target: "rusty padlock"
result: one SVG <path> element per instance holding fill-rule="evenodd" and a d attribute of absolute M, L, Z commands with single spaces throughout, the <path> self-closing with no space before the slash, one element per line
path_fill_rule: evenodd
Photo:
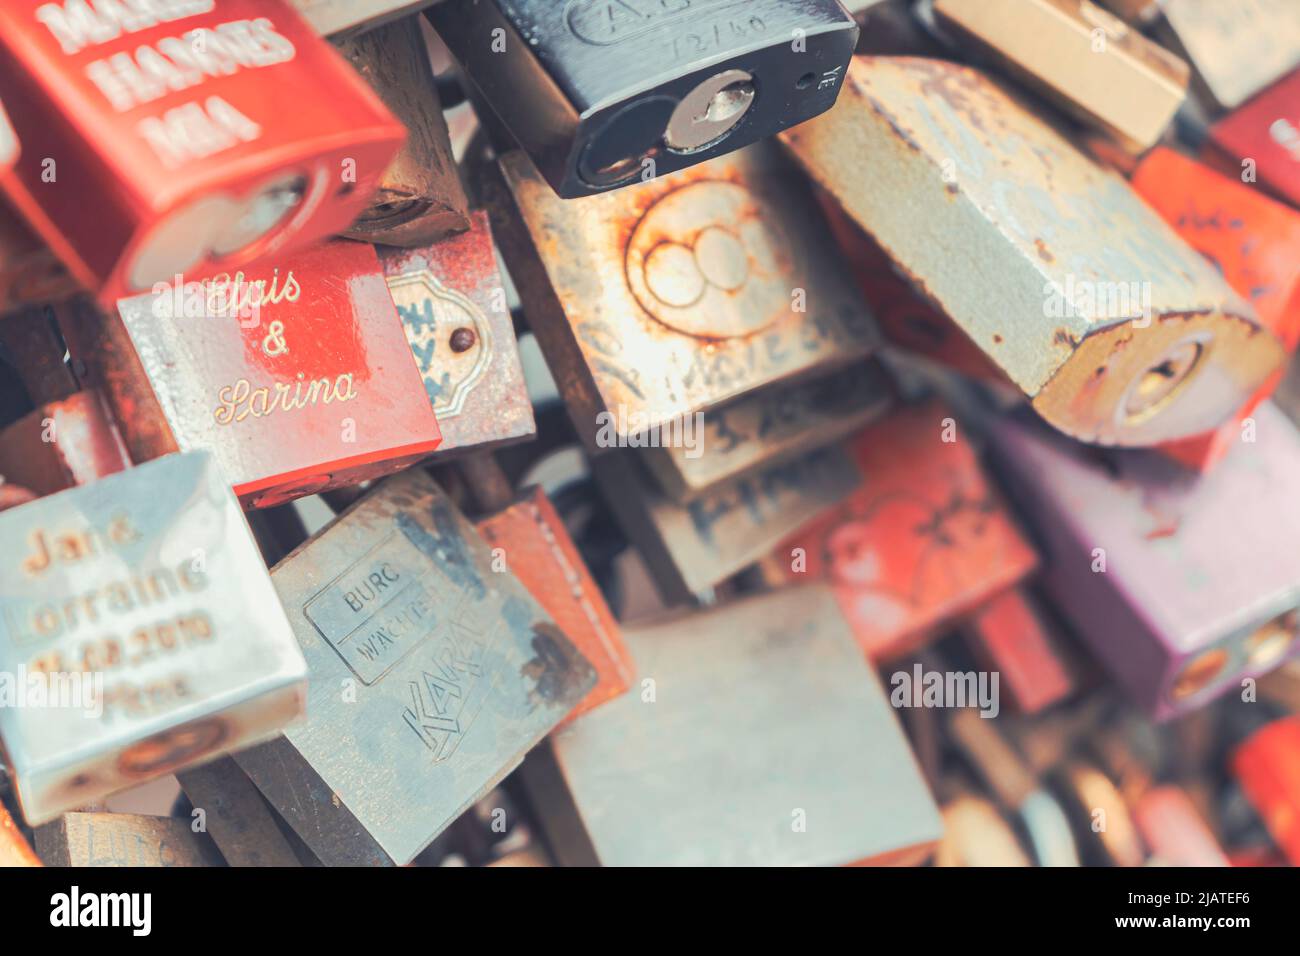
<path fill-rule="evenodd" d="M 449 0 L 428 10 L 428 17 L 473 84 L 558 195 L 571 199 L 663 176 L 740 148 L 825 111 L 834 103 L 859 31 L 855 23 L 835 0 L 759 0 L 746 4 L 661 3 L 656 0 L 578 0 L 563 6 L 548 0 Z"/>
<path fill-rule="evenodd" d="M 224 866 L 225 862 L 211 840 L 202 833 L 193 831 L 188 819 L 121 813 L 88 812 L 70 812 L 35 830 L 36 849 L 43 862 L 49 866 L 97 868 L 101 867 L 158 868 L 205 866 Z"/>
<path fill-rule="evenodd" d="M 178 450 L 211 449 L 245 507 L 267 507 L 297 497 L 389 474 L 429 455 L 441 441 L 437 423 L 373 248 L 340 239 L 292 257 L 264 261 L 251 270 L 121 301 L 115 316 L 103 316 L 86 306 L 69 310 L 65 329 L 74 353 L 90 365 L 90 379 L 107 397 L 133 461 L 142 462 Z"/>
<path fill-rule="evenodd" d="M 307 670 L 243 517 L 211 454 L 197 452 L 171 456 L 0 513 L 0 539 L 13 544 L 0 577 L 0 659 L 6 671 L 23 674 L 46 692 L 26 706 L 0 708 L 0 729 L 25 817 L 33 826 L 112 792 L 272 736 L 301 713 Z"/>
<path fill-rule="evenodd" d="M 638 690 L 595 710 L 556 734 L 526 760 L 523 774 L 553 848 L 564 864 L 645 865 L 809 865 L 922 862 L 940 835 L 940 818 L 878 679 L 861 658 L 829 592 L 817 586 L 788 589 L 727 604 L 714 609 L 630 626 L 625 632 L 641 675 Z M 744 694 L 717 693 L 719 674 L 743 682 Z"/>
<path fill-rule="evenodd" d="M 997 64 L 1081 122 L 1103 132 L 1134 153 L 1151 147 L 1167 128 L 1186 95 L 1189 78 L 1188 64 L 1088 0 L 934 0 L 933 11 L 939 26 L 979 54 Z"/>
<path fill-rule="evenodd" d="M 560 200 L 519 152 L 500 160 L 521 217 L 504 217 L 497 233 L 507 267 L 525 303 L 528 319 L 572 414 L 576 429 L 591 450 L 628 444 L 630 438 L 785 378 L 832 369 L 868 354 L 877 339 L 870 313 L 842 268 L 840 258 L 813 216 L 812 199 L 774 145 L 764 144 L 614 193 L 568 202 Z"/>
<path fill-rule="evenodd" d="M 369 208 L 342 234 L 352 239 L 405 247 L 423 246 L 470 227 L 468 203 L 459 175 L 419 19 L 413 16 L 381 27 L 358 37 L 333 41 L 336 47 L 370 85 L 384 103 L 408 130 L 407 142 L 382 177 Z"/>
<path fill-rule="evenodd" d="M 982 73 L 949 62 L 911 58 L 854 57 L 839 104 L 827 114 L 781 135 L 812 175 L 881 246 L 904 274 L 1016 383 L 1042 417 L 1075 438 L 1103 444 L 1142 445 L 1203 433 L 1223 423 L 1283 361 L 1281 342 L 1261 327 L 1253 311 L 1114 174 L 1104 172 Z M 871 176 L 863 176 L 863 157 L 870 156 Z"/>
<path fill-rule="evenodd" d="M 0 159 L 0 189 L 79 281 L 108 309 L 119 297 L 146 292 L 180 273 L 194 281 L 271 255 L 281 255 L 345 228 L 361 213 L 405 136 L 402 128 L 353 70 L 282 0 L 207 0 L 133 6 L 12 0 L 0 7 L 0 94 L 12 124 L 17 154 L 8 173 Z"/>
<path fill-rule="evenodd" d="M 1300 533 L 1300 518 L 1289 504 L 1289 478 L 1300 466 L 1300 432 L 1267 401 L 1254 410 L 1252 434 L 1211 473 L 1195 476 L 1151 451 L 1085 449 L 1033 423 L 1009 415 L 997 420 L 989 432 L 1000 472 L 1029 517 L 1044 549 L 1042 583 L 1048 596 L 1115 679 L 1147 713 L 1161 720 L 1194 709 L 1236 686 L 1241 678 L 1262 675 L 1300 648 L 1296 640 L 1300 561 L 1290 544 Z"/>
<path fill-rule="evenodd" d="M 527 751 L 568 714 L 596 685 L 594 670 L 511 573 L 498 569 L 492 552 L 425 473 L 411 469 L 382 483 L 274 568 L 273 580 L 311 669 L 307 720 L 271 743 L 239 752 L 235 759 L 314 854 L 326 865 L 408 863 L 457 817 L 515 767 Z"/>
<path fill-rule="evenodd" d="M 784 539 L 765 561 L 779 580 L 825 579 L 830 582 L 863 652 L 874 660 L 896 660 L 936 636 L 939 630 L 1025 578 L 1036 568 L 1037 558 L 981 467 L 963 429 L 941 401 L 934 400 L 901 409 L 862 431 L 850 444 L 863 480 L 841 507 L 831 509 Z"/>
<path fill-rule="evenodd" d="M 536 427 L 502 277 L 496 263 L 492 235 L 485 212 L 475 211 L 470 216 L 470 230 L 420 249 L 378 249 L 389 289 L 440 427 L 439 461 L 471 449 L 479 451 L 535 436 Z"/>

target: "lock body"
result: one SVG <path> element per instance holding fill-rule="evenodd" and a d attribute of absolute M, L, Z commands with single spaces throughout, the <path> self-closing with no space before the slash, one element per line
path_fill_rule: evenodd
<path fill-rule="evenodd" d="M 1257 440 L 1243 444 L 1207 475 L 1193 475 L 1162 456 L 1136 451 L 1092 452 L 1026 422 L 1005 416 L 996 422 L 990 433 L 1000 472 L 1030 520 L 1043 547 L 1043 589 L 1104 666 L 1145 712 L 1161 720 L 1192 710 L 1237 686 L 1243 677 L 1259 677 L 1297 651 L 1295 610 L 1300 601 L 1300 563 L 1289 544 L 1300 525 L 1285 496 L 1289 477 L 1300 464 L 1300 434 L 1270 402 L 1256 408 Z"/>
<path fill-rule="evenodd" d="M 8 174 L 0 172 L 0 189 L 79 281 L 108 309 L 120 297 L 147 292 L 179 273 L 195 281 L 269 255 L 286 253 L 344 229 L 361 213 L 404 138 L 404 130 L 356 74 L 283 0 L 179 0 L 140 11 L 115 5 L 92 8 L 19 0 L 0 8 L 0 93 L 16 134 L 18 153 Z"/>
<path fill-rule="evenodd" d="M 863 651 L 873 660 L 897 660 L 935 636 L 939 629 L 1026 578 L 1036 567 L 1036 557 L 981 468 L 964 433 L 945 406 L 934 400 L 899 410 L 867 428 L 849 443 L 863 479 L 841 506 L 827 511 L 784 539 L 767 560 L 787 582 L 822 578 L 830 583 Z"/>
<path fill-rule="evenodd" d="M 392 298 L 443 436 L 437 455 L 442 460 L 469 449 L 482 450 L 533 437 L 536 430 L 503 280 L 496 264 L 491 231 L 484 212 L 471 213 L 469 230 L 428 246 L 412 249 L 382 248 L 378 251 Z"/>
<path fill-rule="evenodd" d="M 528 751 L 589 693 L 597 679 L 591 666 L 512 574 L 494 570 L 492 552 L 425 473 L 413 468 L 387 480 L 277 566 L 272 578 L 311 670 L 307 719 L 270 744 L 240 752 L 235 759 L 276 809 L 325 865 L 409 863 L 448 825 L 510 772 Z"/>
<path fill-rule="evenodd" d="M 45 864 L 50 866 L 102 868 L 106 867 L 151 868 L 209 866 L 222 866 L 226 863 L 206 834 L 193 832 L 190 819 L 140 815 L 123 813 L 74 812 L 62 815 L 55 821 L 38 828 L 35 833 L 36 849 Z"/>
<path fill-rule="evenodd" d="M 1230 764 L 1232 772 L 1263 820 L 1273 839 L 1292 865 L 1300 865 L 1300 722 L 1300 718 L 1292 716 L 1271 722 L 1247 738 L 1231 753 Z"/>
<path fill-rule="evenodd" d="M 0 473 L 6 480 L 43 496 L 84 484 L 127 469 L 131 463 L 115 423 L 99 393 L 88 389 L 42 406 L 0 431 Z"/>
<path fill-rule="evenodd" d="M 1061 647 L 1059 636 L 1034 597 L 1024 588 L 1013 588 L 995 595 L 969 616 L 961 628 L 976 657 L 990 670 L 1000 673 L 1000 686 L 1019 713 L 1034 714 L 1068 698 L 1075 689 L 1075 677 Z"/>
<path fill-rule="evenodd" d="M 296 256 L 262 262 L 249 270 L 122 301 L 115 316 L 101 316 L 88 309 L 77 309 L 66 332 L 110 404 L 134 462 L 149 460 L 176 450 L 211 449 L 245 507 L 262 507 L 392 473 L 429 455 L 440 441 L 437 423 L 373 248 L 337 240 Z"/>
<path fill-rule="evenodd" d="M 933 8 L 937 23 L 967 47 L 995 63 L 1083 123 L 1101 131 L 1135 153 L 1154 145 L 1185 98 L 1189 77 L 1187 64 L 1088 0 L 935 0 Z"/>
<path fill-rule="evenodd" d="M 565 723 L 627 692 L 635 675 L 635 667 L 616 620 L 556 510 L 541 487 L 534 487 L 505 509 L 477 522 L 475 527 L 505 571 L 513 573 L 585 658 L 590 662 L 597 675 L 597 683 L 565 719 Z"/>
<path fill-rule="evenodd" d="M 836 109 L 781 136 L 786 145 L 859 226 L 872 235 L 901 272 L 994 361 L 1053 426 L 1081 440 L 1103 444 L 1144 445 L 1206 432 L 1227 419 L 1283 360 L 1281 343 L 1261 327 L 1252 310 L 1115 175 L 1103 171 L 984 75 L 970 68 L 932 59 L 855 57 Z M 861 176 L 862 155 L 872 156 L 872 177 Z"/>
<path fill-rule="evenodd" d="M 591 450 L 624 445 L 628 438 L 779 380 L 832 369 L 868 354 L 877 340 L 873 321 L 810 209 L 811 198 L 773 144 L 764 144 L 614 193 L 566 203 L 557 198 L 520 153 L 508 154 L 500 162 L 520 215 L 497 230 L 508 269 L 526 305 L 529 322 L 566 401 L 577 431 Z"/>
<path fill-rule="evenodd" d="M 1300 70 L 1285 77 L 1210 127 L 1204 154 L 1208 161 L 1222 169 L 1226 175 L 1259 185 L 1270 194 L 1294 207 L 1300 207 L 1300 104 Z"/>
<path fill-rule="evenodd" d="M 626 636 L 643 678 L 640 693 L 623 695 L 556 734 L 524 763 L 524 778 L 562 864 L 623 865 L 819 865 L 921 862 L 942 833 L 938 814 L 879 681 L 859 655 L 832 598 L 823 588 L 794 588 L 629 628 Z M 744 694 L 718 694 L 717 675 L 743 680 Z M 815 821 L 834 819 L 834 830 L 820 832 Z M 783 714 L 775 728 L 769 717 L 774 710 Z M 727 807 L 720 817 L 710 808 Z"/>
<path fill-rule="evenodd" d="M 176 455 L 0 513 L 0 536 L 13 545 L 0 580 L 0 654 L 6 671 L 25 674 L 49 693 L 27 706 L 0 710 L 0 726 L 25 817 L 35 825 L 121 789 L 272 736 L 302 711 L 306 668 L 243 518 L 211 454 Z"/>
<path fill-rule="evenodd" d="M 545 0 L 451 0 L 429 9 L 428 17 L 473 84 L 560 198 L 576 198 L 660 177 L 743 147 L 824 112 L 835 102 L 859 28 L 835 0 L 807 0 L 798 4 L 775 0 L 734 3 L 581 0 L 564 5 Z"/>

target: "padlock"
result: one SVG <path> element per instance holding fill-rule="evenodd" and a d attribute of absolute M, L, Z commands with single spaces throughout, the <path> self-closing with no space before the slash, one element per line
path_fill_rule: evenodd
<path fill-rule="evenodd" d="M 1252 185 L 1256 183 L 1272 195 L 1296 207 L 1300 207 L 1300 106 L 1300 69 L 1293 72 L 1230 114 L 1207 128 L 1203 154 L 1207 161 L 1222 169 L 1227 175 Z"/>
<path fill-rule="evenodd" d="M 755 142 L 826 111 L 835 102 L 859 28 L 835 0 L 755 0 L 749 4 L 663 3 L 652 0 L 579 0 L 562 6 L 550 0 L 449 0 L 428 10 L 428 17 L 474 86 L 560 197 L 574 198 L 664 176 Z"/>
<path fill-rule="evenodd" d="M 1300 8 L 1290 0 L 1234 0 L 1230 4 L 1217 0 L 1165 0 L 1159 5 L 1160 15 L 1152 25 L 1157 38 L 1191 65 L 1198 90 L 1208 107 L 1225 110 L 1234 109 L 1300 65 Z"/>
<path fill-rule="evenodd" d="M 581 653 L 592 664 L 597 676 L 597 683 L 566 718 L 567 722 L 627 692 L 636 671 L 618 624 L 553 505 L 541 487 L 534 487 L 518 500 L 494 514 L 477 521 L 475 527 L 505 571 L 513 573 Z"/>
<path fill-rule="evenodd" d="M 1261 676 L 1300 648 L 1295 639 L 1300 588 L 1300 556 L 1290 544 L 1300 535 L 1300 517 L 1289 502 L 1290 477 L 1300 468 L 1300 433 L 1267 401 L 1254 410 L 1252 434 L 1212 472 L 1198 476 L 1149 451 L 1086 449 L 1032 423 L 1008 415 L 995 421 L 989 432 L 1000 472 L 1033 526 L 1043 551 L 1043 590 L 1102 664 L 1145 712 L 1160 720 L 1184 713 L 1237 686 L 1240 678 Z"/>
<path fill-rule="evenodd" d="M 229 866 L 276 867 L 299 867 L 301 863 L 258 789 L 230 756 L 178 772 L 177 778 L 191 805 L 190 823 L 193 830 L 207 834 Z"/>
<path fill-rule="evenodd" d="M 587 695 L 597 680 L 592 668 L 510 572 L 495 570 L 492 552 L 422 470 L 412 469 L 383 482 L 276 567 L 272 577 L 311 670 L 306 721 L 272 743 L 240 752 L 235 759 L 294 831 L 326 865 L 408 863 L 459 815 L 511 771 L 531 748 Z"/>
<path fill-rule="evenodd" d="M 944 404 L 933 400 L 901 409 L 861 432 L 850 444 L 863 480 L 842 506 L 826 512 L 783 540 L 766 561 L 787 581 L 824 577 L 830 582 L 862 650 L 873 660 L 897 660 L 936 635 L 938 631 L 1004 590 L 1015 586 L 1035 569 L 1037 558 L 982 470 L 962 428 Z"/>
<path fill-rule="evenodd" d="M 894 398 L 886 371 L 877 363 L 866 361 L 815 379 L 770 385 L 718 408 L 711 409 L 694 420 L 700 427 L 690 442 L 642 449 L 646 465 L 666 494 L 678 503 L 686 503 L 716 486 L 846 438 L 886 413 Z"/>
<path fill-rule="evenodd" d="M 41 862 L 19 829 L 3 802 L 0 802 L 0 868 L 42 866 Z"/>
<path fill-rule="evenodd" d="M 638 688 L 564 728 L 524 761 L 524 778 L 552 847 L 563 864 L 641 865 L 770 865 L 922 862 L 940 835 L 940 817 L 876 675 L 863 662 L 828 591 L 815 587 L 792 588 L 624 629 L 641 677 Z M 719 693 L 719 675 L 743 689 L 743 693 Z"/>
<path fill-rule="evenodd" d="M 1223 176 L 1172 149 L 1158 147 L 1145 157 L 1130 178 L 1135 189 L 1192 247 L 1212 261 L 1233 288 L 1250 301 L 1263 326 L 1272 331 L 1292 354 L 1300 340 L 1300 213 L 1259 193 L 1254 188 Z M 1273 391 L 1282 374 L 1279 369 L 1242 407 L 1235 418 L 1211 433 L 1157 447 L 1192 468 L 1204 470 L 1219 460 L 1240 440 L 1242 421 Z"/>
<path fill-rule="evenodd" d="M 414 14 L 440 0 L 290 0 L 291 4 L 319 34 L 331 36 L 352 36 L 375 28 L 397 19 Z"/>
<path fill-rule="evenodd" d="M 211 454 L 198 452 L 172 456 L 0 513 L 0 539 L 12 544 L 0 577 L 0 661 L 7 672 L 24 674 L 45 692 L 29 706 L 0 708 L 0 728 L 25 818 L 34 825 L 115 791 L 269 737 L 302 712 L 306 667 L 241 513 Z"/>
<path fill-rule="evenodd" d="M 224 866 L 225 862 L 209 838 L 193 831 L 189 820 L 175 818 L 123 813 L 71 812 L 35 830 L 36 851 L 47 866 L 74 867 L 111 867 L 148 868 L 210 866 Z"/>
<path fill-rule="evenodd" d="M 472 212 L 469 231 L 420 249 L 380 248 L 379 255 L 391 294 L 443 435 L 437 456 L 441 460 L 468 449 L 480 450 L 533 437 L 536 429 L 502 277 L 496 263 L 491 231 L 483 211 Z"/>
<path fill-rule="evenodd" d="M 380 181 L 369 208 L 342 234 L 356 240 L 406 247 L 424 246 L 469 227 L 468 202 L 459 176 L 419 18 L 413 17 L 384 26 L 358 37 L 333 41 L 336 47 L 370 85 L 384 103 L 408 130 L 407 141 Z"/>
<path fill-rule="evenodd" d="M 1151 851 L 1155 861 L 1164 866 L 1225 867 L 1231 865 L 1217 839 L 1185 790 L 1172 784 L 1151 788 L 1139 798 L 1133 809 L 1133 818 L 1144 841 Z"/>
<path fill-rule="evenodd" d="M 12 0 L 0 7 L 0 91 L 17 140 L 17 156 L 9 173 L 0 161 L 0 188 L 78 280 L 108 309 L 120 297 L 147 292 L 181 274 L 190 282 L 273 255 L 285 254 L 347 227 L 361 213 L 404 139 L 404 130 L 350 67 L 282 0 L 172 0 L 129 10 L 121 5 Z"/>
<path fill-rule="evenodd" d="M 1246 738 L 1230 755 L 1230 769 L 1267 827 L 1272 838 L 1292 865 L 1300 865 L 1300 716 L 1292 716 L 1270 722 Z"/>
<path fill-rule="evenodd" d="M 592 450 L 628 444 L 630 438 L 663 426 L 682 425 L 682 418 L 781 379 L 832 369 L 865 356 L 877 342 L 873 320 L 811 210 L 811 197 L 774 145 L 763 144 L 671 176 L 664 176 L 622 191 L 568 203 L 559 200 L 518 151 L 500 161 L 521 216 L 503 218 L 497 233 L 507 267 L 526 306 L 528 320 L 570 410 L 578 433 Z"/>
<path fill-rule="evenodd" d="M 1000 673 L 1000 686 L 1018 712 L 1029 715 L 1037 713 L 1068 698 L 1076 688 L 1074 674 L 1062 650 L 1059 636 L 1032 594 L 1026 588 L 1009 588 L 989 599 L 963 622 L 962 630 L 977 657 L 988 669 Z"/>
<path fill-rule="evenodd" d="M 262 261 L 252 270 L 120 301 L 116 316 L 103 316 L 87 306 L 70 310 L 65 329 L 74 353 L 90 365 L 90 379 L 107 398 L 133 460 L 140 463 L 177 450 L 211 449 L 245 507 L 263 507 L 396 471 L 429 455 L 440 441 L 437 423 L 374 250 L 363 244 L 338 240 L 289 258 Z"/>
<path fill-rule="evenodd" d="M 850 495 L 860 484 L 862 474 L 841 445 L 830 445 L 716 486 L 683 505 L 669 500 L 656 486 L 638 456 L 620 452 L 595 457 L 591 464 L 604 498 L 650 571 L 658 592 L 667 605 L 685 603 L 771 553 L 780 541 Z"/>
<path fill-rule="evenodd" d="M 898 268 L 1017 384 L 1043 418 L 1075 438 L 1103 444 L 1142 445 L 1203 433 L 1223 423 L 1283 361 L 1282 345 L 1260 325 L 1252 310 L 1115 175 L 1102 170 L 980 72 L 953 63 L 912 58 L 855 57 L 836 109 L 781 136 L 809 172 L 883 248 Z M 871 176 L 862 173 L 862 157 L 870 157 Z"/>
<path fill-rule="evenodd" d="M 991 60 L 1087 126 L 1100 130 L 1133 152 L 1141 152 L 1157 142 L 1186 96 L 1190 72 L 1187 64 L 1089 0 L 934 0 L 933 11 L 940 28 L 986 59 Z"/>
<path fill-rule="evenodd" d="M 29 306 L 71 298 L 80 291 L 78 285 L 52 251 L 28 229 L 8 203 L 0 201 L 0 321 L 7 314 Z"/>

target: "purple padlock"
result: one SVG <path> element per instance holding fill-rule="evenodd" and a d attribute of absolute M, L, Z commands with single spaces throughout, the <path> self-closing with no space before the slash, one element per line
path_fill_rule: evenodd
<path fill-rule="evenodd" d="M 1296 636 L 1300 611 L 1300 510 L 1295 501 L 1296 480 L 1300 479 L 1300 431 L 1269 401 L 1242 422 L 1241 443 L 1211 472 L 1199 476 L 1150 451 L 1097 448 L 1076 443 L 1038 422 L 1007 415 L 994 422 L 989 433 L 993 463 L 1041 546 L 1044 589 L 1098 658 L 1149 714 L 1160 721 L 1192 710 L 1266 672 L 1300 649 Z"/>

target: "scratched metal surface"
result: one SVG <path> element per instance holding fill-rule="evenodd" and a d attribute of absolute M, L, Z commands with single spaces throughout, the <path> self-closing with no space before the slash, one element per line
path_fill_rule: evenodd
<path fill-rule="evenodd" d="M 628 628 L 627 637 L 642 678 L 653 680 L 654 702 L 634 692 L 590 713 L 551 738 L 554 757 L 596 856 L 605 865 L 832 865 L 923 853 L 941 834 L 939 815 L 884 691 L 854 643 L 829 591 L 813 587 L 788 589 L 704 612 Z M 807 828 L 798 830 L 798 810 Z"/>
<path fill-rule="evenodd" d="M 0 707 L 0 726 L 26 818 L 34 824 L 123 788 L 171 771 L 179 763 L 216 755 L 270 737 L 301 712 L 306 667 L 244 519 L 212 457 L 204 452 L 173 456 L 0 513 L 0 539 L 12 544 L 0 562 L 0 667 L 8 673 L 33 672 L 41 663 L 58 672 L 103 675 L 103 716 L 89 718 L 82 707 Z"/>
<path fill-rule="evenodd" d="M 1151 444 L 1210 430 L 1227 418 L 1280 363 L 1283 350 L 1275 337 L 1260 329 L 1251 307 L 1231 290 L 1213 269 L 1137 198 L 1122 178 L 1102 170 L 985 76 L 972 69 L 935 59 L 855 57 L 839 102 L 829 113 L 781 135 L 804 166 L 882 246 L 905 275 L 1003 369 L 1053 425 L 1083 440 L 1111 444 Z M 1196 341 L 1204 351 L 1192 373 L 1152 415 L 1131 419 L 1123 409 L 1131 388 L 1179 344 Z M 1150 320 L 1144 327 L 1134 322 L 1148 296 Z"/>
<path fill-rule="evenodd" d="M 468 806 L 492 788 L 595 684 L 593 669 L 511 573 L 494 571 L 491 551 L 426 474 L 416 468 L 389 479 L 274 568 L 273 579 L 311 669 L 306 720 L 267 747 L 242 752 L 235 759 L 324 864 L 386 861 L 407 864 Z"/>
<path fill-rule="evenodd" d="M 517 278 L 529 320 L 584 439 L 595 442 L 598 412 L 611 412 L 614 434 L 627 434 L 710 406 L 787 377 L 835 367 L 866 355 L 878 340 L 874 322 L 816 214 L 810 194 L 770 142 L 617 192 L 567 201 L 559 199 L 519 152 L 500 161 L 532 240 L 530 249 L 503 243 L 512 277 Z"/>

